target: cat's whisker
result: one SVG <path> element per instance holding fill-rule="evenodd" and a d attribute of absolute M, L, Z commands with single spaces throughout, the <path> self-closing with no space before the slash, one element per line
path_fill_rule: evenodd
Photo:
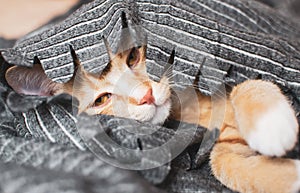
<path fill-rule="evenodd" d="M 175 49 L 173 49 L 171 54 L 165 67 L 164 68 L 164 69 L 163 78 L 164 76 L 171 77 L 173 73 L 173 66 L 175 55 Z"/>
<path fill-rule="evenodd" d="M 166 78 L 170 79 L 174 76 L 173 73 L 173 66 L 169 66 L 164 72 L 162 76 L 163 77 L 168 77 Z"/>
<path fill-rule="evenodd" d="M 203 87 L 194 87 L 191 85 L 179 85 L 185 87 L 187 88 L 185 89 L 192 89 L 197 90 L 206 89 Z M 175 88 L 179 86 L 177 85 L 172 85 L 171 88 Z"/>
<path fill-rule="evenodd" d="M 167 73 L 169 74 L 164 74 L 164 75 L 168 80 L 169 82 L 173 81 L 173 78 L 178 74 L 171 72 Z M 186 71 L 183 71 L 184 74 Z"/>
<path fill-rule="evenodd" d="M 173 75 L 173 67 L 174 66 L 170 65 L 169 66 L 164 68 L 164 71 L 163 76 L 167 76 L 168 77 Z"/>

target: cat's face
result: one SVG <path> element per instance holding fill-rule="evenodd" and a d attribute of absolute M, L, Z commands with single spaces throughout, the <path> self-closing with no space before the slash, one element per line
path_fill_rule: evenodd
<path fill-rule="evenodd" d="M 167 78 L 162 78 L 160 82 L 155 82 L 150 79 L 146 71 L 146 64 L 145 57 L 146 47 L 140 47 L 127 50 L 111 57 L 111 62 L 100 76 L 91 75 L 81 70 L 74 79 L 71 90 L 73 95 L 79 99 L 79 111 L 93 115 L 94 114 L 106 114 L 120 116 L 134 119 L 145 122 L 146 121 L 156 124 L 163 123 L 169 115 L 171 103 L 170 96 L 170 88 Z M 65 86 L 66 91 L 70 90 L 70 85 L 68 89 Z"/>
<path fill-rule="evenodd" d="M 55 88 L 55 94 L 63 92 L 70 94 L 76 97 L 79 101 L 79 112 L 85 112 L 91 115 L 98 114 L 105 114 L 119 116 L 134 119 L 145 122 L 146 121 L 155 124 L 162 124 L 170 114 L 171 101 L 170 96 L 171 96 L 169 83 L 167 78 L 163 77 L 159 82 L 155 82 L 150 79 L 146 71 L 146 48 L 144 45 L 143 47 L 130 49 L 115 55 L 111 55 L 111 60 L 109 64 L 101 75 L 97 75 L 86 72 L 80 64 L 72 80 L 65 84 L 60 85 L 57 82 Z M 18 73 L 13 73 L 15 69 L 9 70 L 6 77 L 9 83 L 11 79 L 15 80 L 15 78 L 9 78 L 9 76 L 16 76 L 16 74 L 32 74 L 20 72 L 21 67 L 16 67 L 19 71 Z M 41 79 L 46 75 L 41 75 L 37 78 Z M 18 91 L 23 89 L 13 88 Z M 51 80 L 47 79 L 48 82 L 53 83 Z M 38 73 L 42 73 L 40 69 Z M 35 79 L 33 77 L 28 79 Z"/>

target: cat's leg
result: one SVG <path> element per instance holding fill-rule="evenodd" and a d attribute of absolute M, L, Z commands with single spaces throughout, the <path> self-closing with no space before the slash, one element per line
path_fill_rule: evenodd
<path fill-rule="evenodd" d="M 281 156 L 285 154 L 287 150 L 289 150 L 293 148 L 297 140 L 299 127 L 297 121 L 294 110 L 293 110 L 285 96 L 281 93 L 280 89 L 273 83 L 259 80 L 249 80 L 235 87 L 232 92 L 230 98 L 234 111 L 237 124 L 241 134 L 251 148 L 265 155 L 272 156 Z"/>
<path fill-rule="evenodd" d="M 214 176 L 224 185 L 233 190 L 243 193 L 284 193 L 289 193 L 298 192 L 300 189 L 300 161 L 296 160 L 279 158 L 273 158 L 259 154 L 248 146 L 241 136 L 237 129 L 229 127 L 226 127 L 222 132 L 218 141 L 211 152 L 210 159 L 210 163 Z"/>

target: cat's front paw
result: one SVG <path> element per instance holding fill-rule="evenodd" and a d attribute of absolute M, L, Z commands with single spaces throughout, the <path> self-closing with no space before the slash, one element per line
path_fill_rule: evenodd
<path fill-rule="evenodd" d="M 256 121 L 254 130 L 248 135 L 247 140 L 250 147 L 255 150 L 262 154 L 270 156 L 280 156 L 284 155 L 287 151 L 292 149 L 297 141 L 298 133 L 298 125 L 297 120 L 292 109 L 286 101 L 282 101 L 276 105 L 275 104 L 266 112 L 261 114 L 259 118 Z"/>

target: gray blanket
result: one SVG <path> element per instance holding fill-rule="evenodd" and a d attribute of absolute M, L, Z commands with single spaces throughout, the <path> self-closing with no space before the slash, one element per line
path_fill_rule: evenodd
<path fill-rule="evenodd" d="M 0 155 L 1 165 L 0 184 L 2 192 L 170 192 L 230 192 L 213 177 L 207 162 L 209 152 L 216 136 L 197 126 L 183 123 L 179 127 L 177 122 L 171 121 L 160 127 L 120 118 L 105 116 L 88 117 L 84 115 L 76 116 L 76 100 L 64 95 L 49 98 L 18 95 L 7 86 L 3 77 L 6 66 L 13 65 L 31 66 L 35 57 L 39 58 L 47 75 L 55 81 L 64 82 L 70 79 L 73 73 L 73 60 L 70 50 L 71 46 L 86 69 L 92 72 L 101 72 L 108 61 L 103 35 L 107 39 L 115 52 L 121 36 L 122 14 L 125 13 L 132 27 L 138 26 L 144 30 L 148 37 L 147 48 L 147 69 L 152 79 L 159 79 L 164 71 L 164 66 L 170 54 L 174 49 L 176 54 L 173 69 L 176 86 L 183 88 L 193 83 L 198 78 L 200 90 L 207 94 L 214 94 L 221 84 L 234 85 L 249 78 L 256 78 L 274 81 L 280 86 L 293 102 L 295 109 L 299 113 L 300 87 L 299 45 L 300 27 L 271 8 L 254 1 L 239 0 L 221 1 L 217 0 L 207 1 L 197 0 L 193 1 L 183 0 L 178 1 L 164 0 L 160 1 L 152 0 L 127 1 L 109 0 L 95 0 L 74 12 L 71 16 L 56 24 L 44 27 L 18 40 L 14 46 L 2 51 L 1 97 L 0 104 L 1 110 Z M 172 139 L 181 143 L 166 146 L 153 154 L 145 154 L 146 150 L 160 147 Z M 142 129 L 156 131 L 146 136 L 135 135 L 127 129 L 136 130 Z M 129 166 L 144 167 L 149 169 L 136 172 L 127 170 Z M 289 156 L 299 158 L 299 146 Z M 104 136 L 108 136 L 117 144 L 113 145 Z M 125 170 L 115 166 L 128 166 Z M 158 158 L 165 160 L 163 165 Z M 177 152 L 178 147 L 184 151 Z"/>

